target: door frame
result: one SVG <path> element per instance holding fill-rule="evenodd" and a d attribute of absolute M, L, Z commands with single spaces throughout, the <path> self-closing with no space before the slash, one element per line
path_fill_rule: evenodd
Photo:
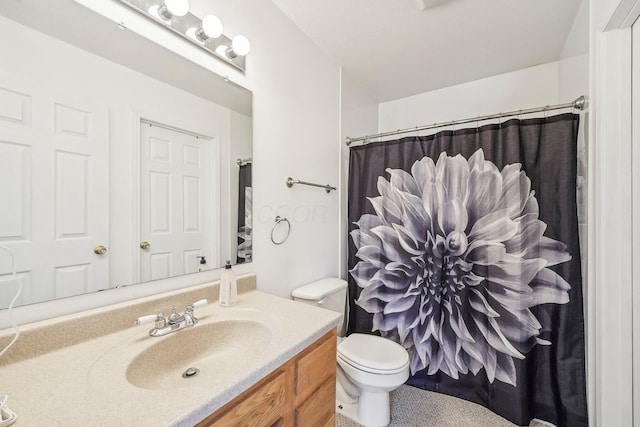
<path fill-rule="evenodd" d="M 634 312 L 634 303 L 640 302 L 640 290 L 638 282 L 640 267 L 635 261 L 640 253 L 640 192 L 640 174 L 634 170 L 634 161 L 640 158 L 632 143 L 632 25 L 640 15 L 640 3 L 636 0 L 621 0 L 613 3 L 612 13 L 600 22 L 603 3 L 597 4 L 591 0 L 590 66 L 591 78 L 590 102 L 589 179 L 587 306 L 587 346 L 589 409 L 590 424 L 594 426 L 629 426 L 640 422 L 639 390 L 640 386 L 640 363 L 633 360 L 634 348 L 640 351 L 640 311 Z"/>
<path fill-rule="evenodd" d="M 132 118 L 132 163 L 131 167 L 132 197 L 131 203 L 132 209 L 131 226 L 133 231 L 131 235 L 131 244 L 133 249 L 132 266 L 132 276 L 135 283 L 140 283 L 140 256 L 139 245 L 141 241 L 140 222 L 140 152 L 141 146 L 140 129 L 143 122 L 167 129 L 195 136 L 208 142 L 210 146 L 209 165 L 220 165 L 220 138 L 216 136 L 211 136 L 187 130 L 187 126 L 182 126 L 178 123 L 169 124 L 168 120 L 151 116 L 137 111 L 133 111 Z M 215 168 L 207 172 L 207 177 L 212 195 L 210 199 L 205 200 L 210 214 L 208 229 L 214 232 L 217 237 L 211 242 L 210 246 L 213 252 L 211 259 L 218 259 L 220 254 L 220 234 L 221 230 L 220 205 L 221 200 L 220 189 L 220 168 Z"/>

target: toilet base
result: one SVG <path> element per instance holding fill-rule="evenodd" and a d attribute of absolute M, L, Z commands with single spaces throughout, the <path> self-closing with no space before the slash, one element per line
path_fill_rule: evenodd
<path fill-rule="evenodd" d="M 390 404 L 388 392 L 375 393 L 362 391 L 356 403 L 348 403 L 348 401 L 342 401 L 338 398 L 336 402 L 336 412 L 366 427 L 385 427 L 389 425 L 390 421 Z"/>

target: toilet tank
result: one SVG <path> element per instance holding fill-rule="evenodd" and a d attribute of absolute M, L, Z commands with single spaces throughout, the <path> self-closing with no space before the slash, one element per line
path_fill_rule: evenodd
<path fill-rule="evenodd" d="M 292 296 L 294 300 L 319 307 L 329 309 L 341 313 L 342 317 L 341 324 L 337 326 L 339 332 L 343 330 L 343 322 L 345 318 L 345 314 L 347 293 L 347 282 L 338 278 L 326 278 L 295 288 L 292 292 Z"/>

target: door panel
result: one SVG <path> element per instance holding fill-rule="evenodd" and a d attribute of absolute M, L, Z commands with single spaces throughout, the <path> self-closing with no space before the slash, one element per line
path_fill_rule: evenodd
<path fill-rule="evenodd" d="M 83 154 L 56 151 L 55 155 L 56 181 L 55 201 L 56 209 L 56 238 L 65 239 L 88 236 L 88 216 L 89 212 L 88 197 L 89 190 L 86 185 L 90 182 L 89 164 L 90 158 Z"/>
<path fill-rule="evenodd" d="M 11 239 L 27 239 L 29 234 L 30 216 L 29 208 L 30 204 L 31 146 L 18 143 L 19 138 L 11 138 L 12 142 L 6 141 L 0 141 L 0 182 L 12 184 L 0 186 L 0 199 L 2 203 L 0 218 L 0 235 L 4 241 Z"/>

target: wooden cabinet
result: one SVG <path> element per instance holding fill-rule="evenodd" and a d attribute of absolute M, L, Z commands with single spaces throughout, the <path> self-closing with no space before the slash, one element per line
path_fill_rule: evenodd
<path fill-rule="evenodd" d="M 335 426 L 336 356 L 336 333 L 334 329 L 256 384 L 223 407 L 200 422 L 197 427 L 209 427 L 250 426 L 260 427 L 285 426 L 316 427 Z"/>

